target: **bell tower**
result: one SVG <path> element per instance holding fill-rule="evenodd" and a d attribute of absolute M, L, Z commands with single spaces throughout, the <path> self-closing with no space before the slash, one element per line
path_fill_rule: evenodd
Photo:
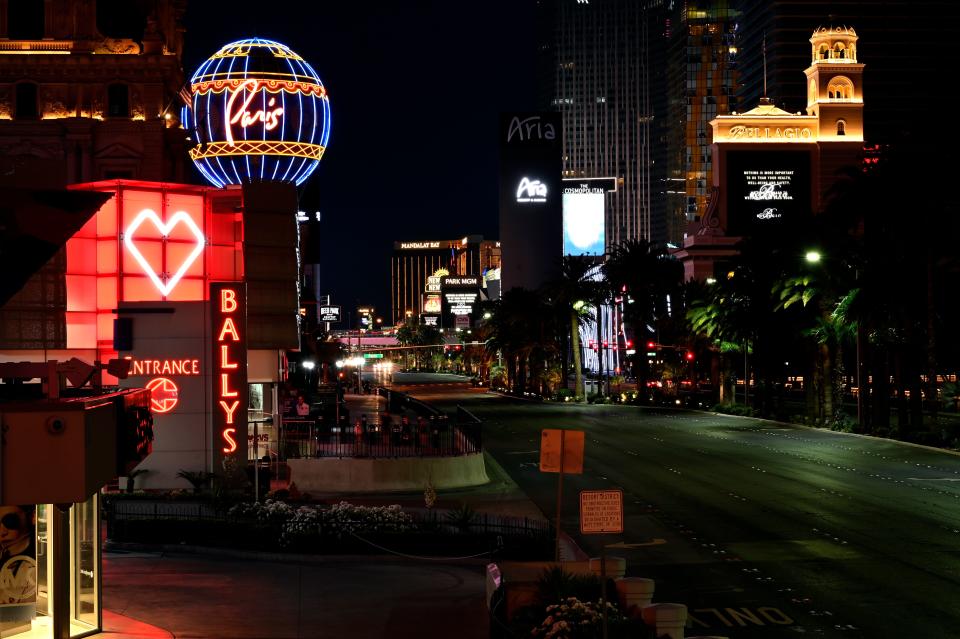
<path fill-rule="evenodd" d="M 853 142 L 863 142 L 863 90 L 862 77 L 864 64 L 857 62 L 857 36 L 853 27 L 818 27 L 811 38 L 812 64 L 804 71 L 807 79 L 807 114 L 818 117 L 819 122 L 819 139 Z"/>

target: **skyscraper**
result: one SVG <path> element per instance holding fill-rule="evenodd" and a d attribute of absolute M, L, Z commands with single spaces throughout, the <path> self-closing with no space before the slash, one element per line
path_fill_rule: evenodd
<path fill-rule="evenodd" d="M 656 195 L 664 200 L 668 241 L 680 244 L 688 221 L 693 221 L 705 212 L 711 191 L 711 175 L 712 169 L 710 121 L 718 115 L 725 115 L 737 109 L 737 22 L 739 14 L 728 0 L 704 0 L 697 3 L 691 2 L 675 3 L 664 19 L 660 35 L 667 46 L 665 88 L 668 116 L 657 121 L 658 136 L 666 147 L 666 193 Z"/>
<path fill-rule="evenodd" d="M 650 38 L 651 14 L 663 4 L 658 0 L 541 0 L 540 5 L 543 107 L 561 112 L 563 124 L 563 177 L 617 177 L 620 182 L 617 193 L 607 194 L 606 247 L 632 239 L 666 239 L 666 220 L 653 218 L 651 199 L 653 195 L 652 124 Z"/>

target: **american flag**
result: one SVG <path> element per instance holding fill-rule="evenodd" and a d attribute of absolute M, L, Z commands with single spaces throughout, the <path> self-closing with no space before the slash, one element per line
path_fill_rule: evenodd
<path fill-rule="evenodd" d="M 192 108 L 192 97 L 191 87 L 189 83 L 184 85 L 179 92 L 179 96 L 183 101 L 187 108 Z"/>

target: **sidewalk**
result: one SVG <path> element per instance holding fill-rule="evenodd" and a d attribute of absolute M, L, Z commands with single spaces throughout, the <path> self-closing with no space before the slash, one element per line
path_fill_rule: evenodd
<path fill-rule="evenodd" d="M 244 556 L 223 556 L 216 553 L 190 555 L 175 552 L 104 552 L 104 638 L 108 639 L 172 639 L 179 636 L 194 639 L 272 639 L 356 636 L 396 636 L 487 638 L 488 618 L 484 602 L 485 584 L 482 571 L 476 567 L 382 557 L 326 557 L 316 560 L 281 559 L 250 553 Z M 462 489 L 437 491 L 436 509 L 455 509 L 465 504 L 478 513 L 544 520 L 545 516 L 489 454 L 484 455 L 489 484 Z M 331 494 L 314 495 L 318 501 L 332 503 L 343 501 L 367 505 L 400 505 L 407 508 L 425 508 L 423 492 Z M 376 395 L 345 395 L 352 423 L 365 414 L 369 423 L 378 425 L 387 400 Z M 561 558 L 567 562 L 588 557 L 568 535 L 561 535 Z M 263 607 L 263 601 L 282 602 L 273 608 Z"/>

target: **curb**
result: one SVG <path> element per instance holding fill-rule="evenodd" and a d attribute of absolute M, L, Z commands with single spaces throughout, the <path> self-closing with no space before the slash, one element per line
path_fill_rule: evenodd
<path fill-rule="evenodd" d="M 458 565 L 472 567 L 483 567 L 489 563 L 489 558 L 480 557 L 476 558 L 417 557 L 388 554 L 348 555 L 316 555 L 312 554 L 268 552 L 178 544 L 144 544 L 132 542 L 115 542 L 108 540 L 103 544 L 103 552 L 108 553 L 114 552 L 121 554 L 128 552 L 147 553 L 157 553 L 167 555 L 191 555 L 283 563 L 316 564 L 357 563 L 365 561 L 387 562 L 392 563 L 429 562 L 436 565 Z"/>
<path fill-rule="evenodd" d="M 866 434 L 830 430 L 831 429 L 769 419 L 759 417 L 731 415 L 709 411 L 700 411 L 688 409 L 692 412 L 705 413 L 711 415 L 732 418 L 740 418 L 806 430 L 833 434 L 841 436 L 846 436 L 867 439 L 879 442 L 884 442 L 912 447 L 933 452 L 939 452 L 955 456 L 960 456 L 960 450 L 941 448 L 895 439 Z"/>

